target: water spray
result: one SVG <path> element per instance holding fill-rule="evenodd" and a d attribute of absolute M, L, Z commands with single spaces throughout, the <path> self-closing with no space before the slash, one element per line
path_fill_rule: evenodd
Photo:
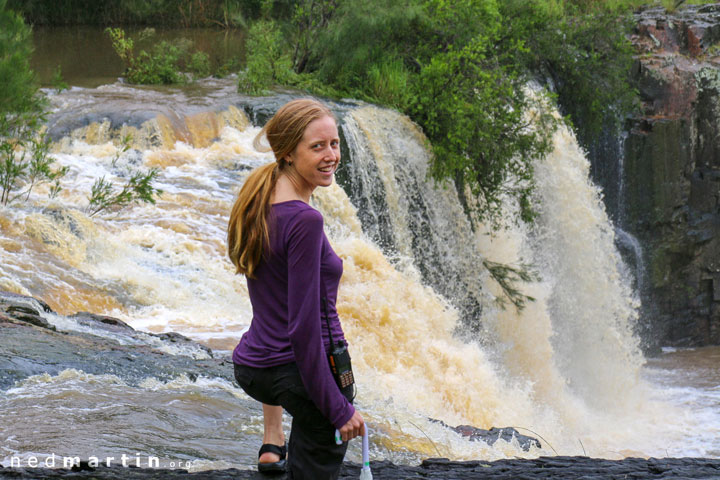
<path fill-rule="evenodd" d="M 364 427 L 364 432 L 362 442 L 362 467 L 360 475 L 360 480 L 372 480 L 373 478 L 370 467 L 369 458 L 369 445 L 368 428 L 366 423 Z M 340 436 L 339 430 L 336 429 L 335 434 L 335 438 L 336 444 L 341 445 L 342 443 L 341 434 Z"/>

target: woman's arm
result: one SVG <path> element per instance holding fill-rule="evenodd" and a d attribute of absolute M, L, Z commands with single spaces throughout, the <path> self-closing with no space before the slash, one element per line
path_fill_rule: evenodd
<path fill-rule="evenodd" d="M 304 385 L 314 403 L 337 429 L 344 428 L 354 415 L 356 411 L 339 390 L 330 370 L 325 349 L 322 342 L 320 300 L 320 268 L 323 239 L 323 222 L 322 215 L 311 207 L 298 213 L 288 227 L 287 239 L 288 277 L 288 332 L 297 365 Z"/>

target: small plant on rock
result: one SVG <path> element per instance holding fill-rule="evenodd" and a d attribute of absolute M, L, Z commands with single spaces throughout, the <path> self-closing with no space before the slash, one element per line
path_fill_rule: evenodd
<path fill-rule="evenodd" d="M 89 203 L 86 208 L 86 213 L 91 217 L 103 211 L 115 210 L 135 204 L 144 203 L 155 204 L 156 197 L 162 194 L 162 190 L 155 188 L 153 182 L 159 173 L 158 169 L 154 168 L 147 172 L 129 169 L 127 173 L 129 177 L 125 184 L 120 188 L 103 176 L 95 180 L 88 198 Z M 118 162 L 121 156 L 129 150 L 132 142 L 132 136 L 126 135 L 121 141 L 121 145 L 111 162 L 113 169 L 118 168 Z"/>

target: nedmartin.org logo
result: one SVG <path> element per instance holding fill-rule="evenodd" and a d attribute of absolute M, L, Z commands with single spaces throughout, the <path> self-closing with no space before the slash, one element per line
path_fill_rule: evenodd
<path fill-rule="evenodd" d="M 42 457 L 34 456 L 23 456 L 25 457 L 14 456 L 10 457 L 10 468 L 63 468 L 68 469 L 81 466 L 81 460 L 79 456 L 61 456 L 54 454 Z M 86 461 L 88 466 L 95 468 L 102 466 L 112 467 L 113 466 L 148 468 L 160 468 L 160 461 L 159 457 L 151 456 L 141 456 L 139 453 L 132 456 L 125 454 L 118 456 L 107 456 L 103 457 L 91 456 Z M 193 465 L 193 461 L 187 460 L 169 461 L 163 465 L 163 468 L 188 468 Z"/>

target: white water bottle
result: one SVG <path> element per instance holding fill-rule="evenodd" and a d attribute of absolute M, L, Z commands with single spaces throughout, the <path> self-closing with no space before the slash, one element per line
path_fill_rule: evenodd
<path fill-rule="evenodd" d="M 360 476 L 360 480 L 373 480 L 372 474 L 370 469 L 369 458 L 369 430 L 367 424 L 365 424 L 363 437 L 362 444 L 362 460 L 363 464 Z M 335 439 L 337 446 L 342 444 L 341 434 L 340 436 L 339 430 L 335 429 Z"/>

